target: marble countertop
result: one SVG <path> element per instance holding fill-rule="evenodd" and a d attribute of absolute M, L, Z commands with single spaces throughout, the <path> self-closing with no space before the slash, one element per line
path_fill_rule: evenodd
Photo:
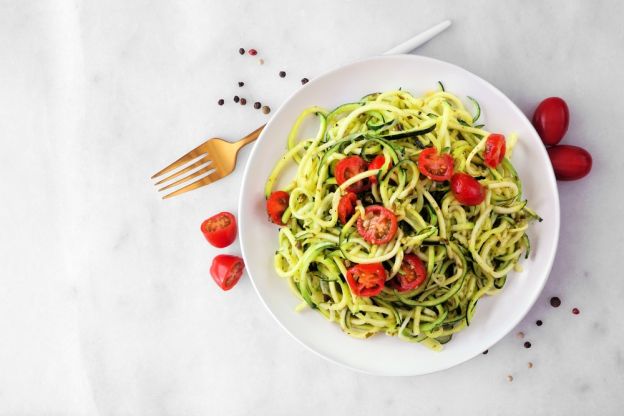
<path fill-rule="evenodd" d="M 624 383 L 624 334 L 619 316 L 624 290 L 619 258 L 623 253 L 622 188 L 615 177 L 624 167 L 619 152 L 624 152 L 621 93 L 624 82 L 624 3 L 617 1 L 470 2 L 356 1 L 199 1 L 62 1 L 0 2 L 0 175 L 4 187 L 0 215 L 0 415 L 170 415 L 403 414 L 412 413 L 506 415 L 622 414 Z M 160 200 L 148 179 L 154 171 L 211 135 L 236 139 L 269 118 L 249 105 L 258 99 L 276 109 L 300 84 L 301 77 L 313 78 L 329 68 L 382 51 L 448 17 L 454 26 L 416 52 L 460 65 L 496 85 L 529 115 L 542 97 L 564 96 L 571 107 L 571 124 L 565 143 L 587 146 L 595 158 L 592 174 L 581 182 L 559 183 L 562 219 L 560 247 L 549 281 L 534 307 L 516 329 L 484 354 L 447 371 L 421 377 L 387 378 L 359 374 L 322 360 L 289 337 L 269 316 L 246 278 L 227 295 L 216 288 L 207 271 L 216 250 L 206 244 L 198 230 L 201 220 L 219 210 L 235 211 L 242 168 L 250 149 L 242 150 L 235 174 L 203 190 L 166 202 Z M 237 54 L 238 47 L 255 48 L 261 53 L 254 58 Z M 563 305 L 556 309 L 549 305 L 550 296 L 560 296 Z M 231 102 L 235 93 L 248 99 L 246 107 Z"/>

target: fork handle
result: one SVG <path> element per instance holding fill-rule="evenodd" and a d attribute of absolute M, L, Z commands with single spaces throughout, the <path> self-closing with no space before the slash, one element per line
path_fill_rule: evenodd
<path fill-rule="evenodd" d="M 258 128 L 244 137 L 240 140 L 234 143 L 235 144 L 237 145 L 237 152 L 241 148 L 253 141 L 257 139 L 262 131 L 264 129 L 265 125 L 263 125 Z"/>

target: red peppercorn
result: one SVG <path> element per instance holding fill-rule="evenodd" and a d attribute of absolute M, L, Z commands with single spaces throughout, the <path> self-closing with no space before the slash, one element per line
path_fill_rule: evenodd
<path fill-rule="evenodd" d="M 580 311 L 579 309 L 575 307 L 575 308 L 572 309 L 572 313 L 575 315 L 577 315 L 581 312 Z"/>
<path fill-rule="evenodd" d="M 253 56 L 257 55 L 257 50 L 253 49 L 249 49 L 248 51 L 249 55 Z"/>

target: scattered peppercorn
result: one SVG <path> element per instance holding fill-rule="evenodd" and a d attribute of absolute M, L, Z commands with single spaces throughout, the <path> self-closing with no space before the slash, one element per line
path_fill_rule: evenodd
<path fill-rule="evenodd" d="M 279 74 L 280 77 L 282 78 L 286 77 L 286 72 L 284 71 L 280 71 Z"/>
<path fill-rule="evenodd" d="M 304 77 L 304 78 L 301 79 L 301 84 L 304 85 L 309 82 L 309 79 Z"/>
<path fill-rule="evenodd" d="M 243 87 L 244 86 L 244 82 L 240 81 L 239 80 L 238 85 L 239 87 Z"/>
<path fill-rule="evenodd" d="M 484 350 L 482 354 L 487 355 L 488 354 L 488 350 L 485 350 L 485 352 Z"/>
<path fill-rule="evenodd" d="M 254 108 L 256 109 L 260 109 L 261 107 L 261 103 L 259 102 L 255 102 L 254 104 Z"/>
<path fill-rule="evenodd" d="M 577 315 L 581 312 L 580 311 L 579 309 L 575 307 L 575 308 L 572 309 L 572 313 L 575 315 Z"/>
<path fill-rule="evenodd" d="M 550 305 L 553 307 L 559 307 L 561 305 L 561 301 L 560 298 L 556 297 L 552 297 L 550 300 Z"/>
<path fill-rule="evenodd" d="M 528 362 L 527 366 L 529 367 L 527 368 L 533 368 L 533 363 L 532 362 Z"/>
<path fill-rule="evenodd" d="M 238 96 L 234 96 L 233 100 L 234 100 L 235 103 L 238 103 L 240 99 Z"/>
<path fill-rule="evenodd" d="M 247 101 L 245 98 L 241 98 L 240 100 L 240 104 L 242 105 L 246 105 Z"/>
<path fill-rule="evenodd" d="M 253 56 L 257 55 L 257 51 L 254 49 L 249 49 L 248 54 L 249 52 L 249 55 Z"/>
<path fill-rule="evenodd" d="M 528 349 L 529 348 L 531 348 L 531 343 L 528 341 L 527 340 L 524 344 L 524 347 Z"/>
<path fill-rule="evenodd" d="M 271 110 L 270 107 L 265 105 L 265 106 L 262 107 L 262 112 L 265 114 L 269 114 Z"/>
<path fill-rule="evenodd" d="M 536 323 L 537 326 L 542 326 L 543 323 L 542 320 L 537 320 Z"/>
<path fill-rule="evenodd" d="M 518 332 L 516 335 L 518 339 L 523 339 L 524 337 L 524 333 L 522 332 Z"/>
<path fill-rule="evenodd" d="M 510 382 L 514 381 L 513 380 L 513 376 L 511 375 L 507 375 L 507 380 Z"/>
<path fill-rule="evenodd" d="M 245 49 L 243 48 L 239 48 L 238 52 L 240 53 L 238 54 L 244 55 L 245 51 Z"/>
<path fill-rule="evenodd" d="M 218 101 L 218 105 L 220 105 L 220 106 L 224 104 L 224 99 L 219 99 Z"/>
<path fill-rule="evenodd" d="M 262 65 L 263 65 L 265 61 L 263 60 L 265 59 L 259 59 L 259 64 Z"/>

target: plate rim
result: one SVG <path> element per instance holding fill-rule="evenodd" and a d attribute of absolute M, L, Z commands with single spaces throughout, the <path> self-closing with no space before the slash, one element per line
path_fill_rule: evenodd
<path fill-rule="evenodd" d="M 342 65 L 336 66 L 326 71 L 289 95 L 270 119 L 254 144 L 245 164 L 240 189 L 237 210 L 239 225 L 239 239 L 241 252 L 246 265 L 248 257 L 243 243 L 244 228 L 244 219 L 239 215 L 243 208 L 243 198 L 247 185 L 252 160 L 264 136 L 278 117 L 296 96 L 337 72 L 372 61 L 399 59 L 428 61 L 439 64 L 447 65 L 469 77 L 483 83 L 504 100 L 508 102 L 513 111 L 520 115 L 538 138 L 539 136 L 533 125 L 521 109 L 506 95 L 491 83 L 461 66 L 438 59 L 415 54 L 399 54 L 397 55 L 379 55 L 356 60 Z M 446 364 L 432 370 L 415 373 L 406 373 L 396 374 L 388 372 L 373 371 L 357 367 L 335 359 L 312 347 L 290 331 L 269 306 L 259 290 L 251 270 L 246 269 L 253 287 L 262 304 L 281 328 L 301 345 L 316 355 L 330 362 L 360 373 L 378 376 L 411 377 L 437 373 L 465 363 L 473 359 L 481 353 L 479 352 L 459 362 Z M 560 233 L 560 203 L 557 184 L 554 172 L 551 165 L 548 165 L 546 170 L 548 174 L 548 181 L 554 184 L 554 214 L 553 220 L 554 226 L 554 238 L 551 252 L 544 269 L 545 276 L 534 296 L 527 305 L 526 310 L 505 329 L 487 348 L 490 348 L 511 332 L 528 314 L 541 294 L 550 276 L 558 248 Z M 546 148 L 542 146 L 539 151 L 548 159 Z"/>

